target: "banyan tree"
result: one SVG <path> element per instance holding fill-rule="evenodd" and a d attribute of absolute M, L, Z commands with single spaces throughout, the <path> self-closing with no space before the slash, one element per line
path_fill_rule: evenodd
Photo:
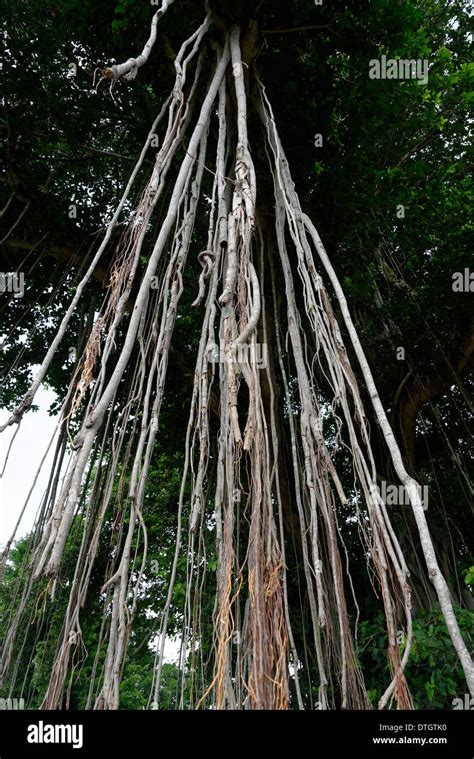
<path fill-rule="evenodd" d="M 103 227 L 74 260 L 74 284 L 22 397 L 16 400 L 0 430 L 5 437 L 20 425 L 59 356 L 75 346 L 66 363 L 68 377 L 60 403 L 54 458 L 32 531 L 28 534 L 9 600 L 2 605 L 1 681 L 8 694 L 25 693 L 44 659 L 49 664 L 38 688 L 41 709 L 69 708 L 77 677 L 87 671 L 87 691 L 78 708 L 119 709 L 125 668 L 139 648 L 150 656 L 147 707 L 161 708 L 166 644 L 172 637 L 179 651 L 176 707 L 194 709 L 413 708 L 406 670 L 412 656 L 413 616 L 426 600 L 439 610 L 467 688 L 474 696 L 474 667 L 465 630 L 461 631 L 455 610 L 464 600 L 442 564 L 414 463 L 379 392 L 358 320 L 318 230 L 323 220 L 308 211 L 299 191 L 290 149 L 282 135 L 264 58 L 275 38 L 271 2 L 197 2 L 164 0 L 148 11 L 149 35 L 142 50 L 117 63 L 99 61 L 87 88 L 96 108 L 111 107 L 155 65 L 162 26 L 171 25 L 180 45 L 167 51 L 173 83 L 151 97 L 154 110 L 119 193 L 111 190 Z M 357 645 L 364 596 L 370 596 L 372 615 L 383 614 L 387 666 L 374 705 Z M 410 539 L 380 489 L 382 479 L 404 490 Z M 164 440 L 179 441 L 178 475 L 171 480 L 162 465 Z M 6 224 L 4 243 L 28 249 L 18 233 L 29 216 L 25 215 Z M 3 574 L 9 573 L 14 534 L 1 555 Z M 327 17 L 312 32 L 314 46 L 333 22 Z M 313 97 L 302 82 L 295 97 Z M 93 608 L 98 624 L 86 634 Z M 397 338 L 389 318 L 383 328 Z M 158 512 L 163 488 L 167 504 Z M 458 380 L 469 360 L 455 370 Z M 15 439 L 7 455 L 15 456 Z"/>

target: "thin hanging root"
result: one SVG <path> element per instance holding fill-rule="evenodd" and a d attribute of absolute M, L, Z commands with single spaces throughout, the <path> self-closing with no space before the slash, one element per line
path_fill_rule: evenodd
<path fill-rule="evenodd" d="M 198 260 L 202 267 L 202 271 L 199 278 L 199 292 L 197 297 L 190 306 L 196 307 L 202 302 L 205 292 L 205 282 L 209 278 L 215 258 L 215 253 L 211 250 L 204 250 L 199 253 Z"/>
<path fill-rule="evenodd" d="M 250 271 L 250 278 L 252 286 L 252 295 L 253 305 L 251 314 L 245 327 L 235 340 L 234 343 L 234 347 L 246 343 L 255 330 L 260 319 L 261 307 L 260 288 L 258 279 L 253 265 L 249 260 L 248 264 Z"/>

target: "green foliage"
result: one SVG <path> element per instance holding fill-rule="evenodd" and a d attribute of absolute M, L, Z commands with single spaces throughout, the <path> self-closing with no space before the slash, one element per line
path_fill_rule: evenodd
<path fill-rule="evenodd" d="M 464 577 L 464 581 L 466 585 L 474 585 L 474 566 L 470 566 L 465 572 Z"/>
<path fill-rule="evenodd" d="M 455 651 L 450 642 L 449 634 L 441 612 L 437 608 L 427 612 L 418 612 L 413 619 L 413 639 L 410 658 L 405 672 L 407 681 L 416 709 L 451 709 L 453 699 L 462 696 L 466 690 L 464 675 Z M 390 679 L 389 667 L 387 660 L 387 635 L 384 617 L 380 615 L 370 621 L 363 621 L 359 628 L 358 655 L 362 663 L 370 698 L 375 707 Z M 474 644 L 474 612 L 466 610 L 457 609 L 456 614 L 461 631 L 471 650 Z M 399 641 L 402 654 L 406 643 L 406 636 L 402 633 Z"/>

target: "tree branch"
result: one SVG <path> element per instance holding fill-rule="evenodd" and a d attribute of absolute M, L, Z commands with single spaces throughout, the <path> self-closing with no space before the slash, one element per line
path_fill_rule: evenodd
<path fill-rule="evenodd" d="M 52 256 L 58 259 L 69 261 L 73 260 L 77 256 L 77 252 L 72 248 L 65 245 L 59 245 L 49 244 L 43 250 L 43 254 Z M 23 240 L 13 238 L 5 241 L 3 244 L 14 249 L 19 249 L 32 251 L 37 247 L 38 243 L 33 243 Z M 94 271 L 92 276 L 105 287 L 109 281 L 108 272 L 104 269 L 97 267 Z"/>

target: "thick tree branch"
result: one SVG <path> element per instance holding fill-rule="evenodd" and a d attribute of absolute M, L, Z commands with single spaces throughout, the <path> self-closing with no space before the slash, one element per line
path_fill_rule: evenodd
<path fill-rule="evenodd" d="M 127 79 L 134 79 L 139 68 L 145 64 L 155 43 L 157 34 L 157 24 L 162 15 L 167 11 L 169 7 L 175 0 L 163 0 L 162 6 L 157 10 L 152 19 L 151 26 L 150 35 L 140 55 L 136 58 L 131 57 L 125 62 L 121 64 L 113 65 L 104 69 L 102 73 L 103 77 L 107 79 L 117 80 L 122 76 Z"/>
<path fill-rule="evenodd" d="M 42 249 L 43 255 L 52 256 L 60 260 L 70 261 L 77 258 L 77 251 L 70 247 L 65 245 L 58 245 L 50 244 Z M 33 243 L 23 240 L 13 238 L 5 241 L 3 244 L 10 248 L 31 251 L 36 249 L 38 243 Z M 109 280 L 109 274 L 104 268 L 96 267 L 92 275 L 100 284 L 104 286 L 108 284 Z"/>
<path fill-rule="evenodd" d="M 399 421 L 405 456 L 413 471 L 416 464 L 416 455 L 415 430 L 417 415 L 423 404 L 441 394 L 456 381 L 452 372 L 446 371 L 440 372 L 436 377 L 414 378 L 411 382 L 407 383 L 400 394 L 398 405 Z M 461 350 L 461 354 L 454 366 L 454 373 L 458 378 L 471 369 L 474 365 L 474 324 L 473 324 Z"/>

